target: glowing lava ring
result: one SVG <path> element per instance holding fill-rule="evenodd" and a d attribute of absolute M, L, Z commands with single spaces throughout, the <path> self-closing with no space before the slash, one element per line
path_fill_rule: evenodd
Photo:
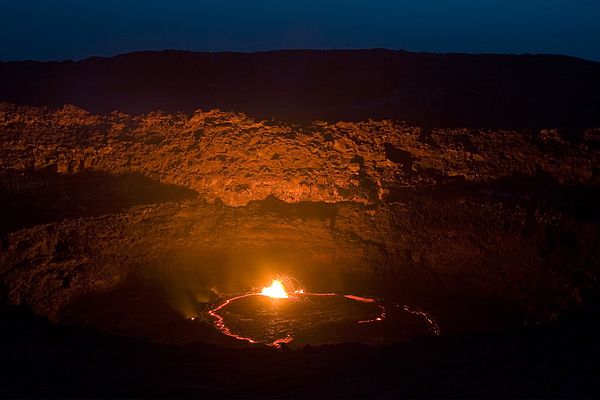
<path fill-rule="evenodd" d="M 342 331 L 347 330 L 349 324 L 366 324 L 381 321 L 386 318 L 386 309 L 371 298 L 352 295 L 345 295 L 333 293 L 309 293 L 299 289 L 288 294 L 280 280 L 274 280 L 271 286 L 263 288 L 261 292 L 249 293 L 230 298 L 217 307 L 208 312 L 214 319 L 214 325 L 222 333 L 230 337 L 250 343 L 260 343 L 272 346 L 278 347 L 283 343 L 288 343 L 294 340 L 295 331 L 307 332 L 311 327 L 323 325 L 333 326 Z M 226 322 L 227 316 L 231 319 L 230 323 Z"/>

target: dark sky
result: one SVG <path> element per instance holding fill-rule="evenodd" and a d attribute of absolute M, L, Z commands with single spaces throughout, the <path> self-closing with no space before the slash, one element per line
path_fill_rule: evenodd
<path fill-rule="evenodd" d="M 298 48 L 326 49 L 335 48 L 386 48 L 433 52 L 549 53 L 571 55 L 600 61 L 600 0 L 317 0 L 171 0 L 167 1 L 149 0 L 0 0 L 0 60 L 47 60 L 80 59 L 95 55 L 107 56 L 138 50 L 179 49 L 203 51 L 250 51 Z"/>

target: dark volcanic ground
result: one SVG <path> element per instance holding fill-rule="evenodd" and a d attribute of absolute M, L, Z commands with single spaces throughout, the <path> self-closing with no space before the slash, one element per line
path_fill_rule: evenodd
<path fill-rule="evenodd" d="M 165 397 L 595 397 L 597 388 L 600 281 L 600 163 L 599 64 L 560 56 L 429 55 L 376 50 L 321 52 L 292 51 L 250 54 L 144 53 L 60 63 L 0 63 L 0 101 L 0 131 L 0 271 L 2 396 Z M 435 317 L 443 335 L 434 337 L 420 326 L 413 330 L 392 326 L 397 343 L 374 346 L 339 341 L 372 342 L 354 333 L 328 341 L 338 344 L 290 350 L 247 345 L 217 332 L 207 311 L 229 297 L 263 285 L 278 274 L 294 276 L 311 292 L 349 293 L 381 299 L 382 304 L 423 309 Z M 197 107 L 232 109 L 203 111 Z"/>
<path fill-rule="evenodd" d="M 595 398 L 600 391 L 598 379 L 600 350 L 597 339 L 600 332 L 598 323 L 599 309 L 581 309 L 550 325 L 524 328 L 506 333 L 427 337 L 383 347 L 371 347 L 354 344 L 314 347 L 293 351 L 257 347 L 240 350 L 219 348 L 200 344 L 181 346 L 152 344 L 142 340 L 104 334 L 80 328 L 70 328 L 51 325 L 21 308 L 2 308 L 3 339 L 0 344 L 2 397 L 54 397 L 243 398 L 456 398 Z"/>

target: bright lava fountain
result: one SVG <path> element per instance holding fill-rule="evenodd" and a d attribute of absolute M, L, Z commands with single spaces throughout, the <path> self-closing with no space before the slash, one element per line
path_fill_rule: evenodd
<path fill-rule="evenodd" d="M 265 287 L 262 289 L 260 294 L 266 296 L 274 298 L 289 298 L 289 297 L 282 283 L 278 280 L 273 280 L 271 286 L 267 287 Z"/>

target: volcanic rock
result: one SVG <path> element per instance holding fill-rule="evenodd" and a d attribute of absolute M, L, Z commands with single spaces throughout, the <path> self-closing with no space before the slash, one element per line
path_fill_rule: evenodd
<path fill-rule="evenodd" d="M 503 324 L 504 313 L 538 321 L 552 318 L 565 309 L 597 299 L 600 257 L 598 149 L 593 128 L 579 141 L 566 140 L 559 130 L 521 130 L 425 129 L 393 121 L 344 122 L 301 126 L 272 121 L 255 121 L 244 114 L 219 111 L 197 111 L 192 115 L 157 112 L 139 116 L 116 113 L 98 116 L 69 105 L 55 110 L 3 104 L 0 109 L 0 151 L 1 187 L 6 196 L 40 193 L 65 195 L 57 204 L 49 194 L 31 206 L 38 211 L 54 205 L 59 210 L 5 230 L 0 249 L 0 273 L 4 295 L 10 303 L 27 305 L 39 313 L 60 321 L 68 307 L 95 293 L 106 293 L 132 279 L 150 280 L 169 286 L 168 293 L 234 294 L 277 272 L 292 274 L 313 289 L 361 293 L 424 307 L 438 315 L 443 329 L 464 329 L 469 324 Z M 174 295 L 170 304 L 184 315 L 195 306 L 189 296 Z"/>

